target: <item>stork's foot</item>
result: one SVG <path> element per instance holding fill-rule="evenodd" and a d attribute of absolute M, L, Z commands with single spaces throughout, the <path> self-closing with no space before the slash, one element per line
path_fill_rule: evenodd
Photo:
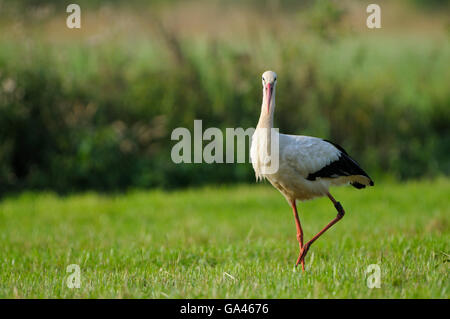
<path fill-rule="evenodd" d="M 298 267 L 297 266 L 301 263 L 302 270 L 304 273 L 305 269 L 305 262 L 303 258 L 300 262 L 300 254 L 294 267 L 294 269 Z"/>
<path fill-rule="evenodd" d="M 311 243 L 310 244 L 309 242 L 304 245 L 299 254 L 299 256 L 296 263 L 296 266 L 301 263 L 302 264 L 302 268 L 303 272 L 305 269 L 305 265 L 304 267 L 305 262 L 304 260 L 307 253 L 310 247 Z"/>

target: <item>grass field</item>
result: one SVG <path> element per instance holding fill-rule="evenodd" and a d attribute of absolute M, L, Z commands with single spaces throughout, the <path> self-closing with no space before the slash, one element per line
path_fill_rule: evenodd
<path fill-rule="evenodd" d="M 103 196 L 92 193 L 62 197 L 46 193 L 35 194 L 29 193 L 4 199 L 0 203 L 0 298 L 23 298 L 253 298 L 449 298 L 450 180 L 442 178 L 437 180 L 401 184 L 379 183 L 373 189 L 358 191 L 351 188 L 336 189 L 333 193 L 347 211 L 345 218 L 313 245 L 308 256 L 306 273 L 292 271 L 298 253 L 293 216 L 288 205 L 279 193 L 267 185 L 256 185 L 188 190 L 168 193 L 160 191 L 137 191 L 115 196 Z M 306 237 L 310 237 L 337 214 L 326 198 L 298 205 Z M 369 264 L 379 264 L 381 271 L 381 289 L 369 289 L 366 284 L 366 270 Z M 79 264 L 81 271 L 81 289 L 69 289 L 66 285 L 68 264 Z"/>

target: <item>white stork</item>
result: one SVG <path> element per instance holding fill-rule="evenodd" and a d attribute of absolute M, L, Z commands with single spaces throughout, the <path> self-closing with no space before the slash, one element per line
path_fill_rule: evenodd
<path fill-rule="evenodd" d="M 329 191 L 330 185 L 337 185 L 350 184 L 358 189 L 374 185 L 372 180 L 356 161 L 351 158 L 343 148 L 329 141 L 317 137 L 290 135 L 274 133 L 278 135 L 267 134 L 273 127 L 273 118 L 275 106 L 275 89 L 277 81 L 276 72 L 267 71 L 262 74 L 263 96 L 260 118 L 252 140 L 250 155 L 257 180 L 265 178 L 284 195 L 291 206 L 294 214 L 300 251 L 295 267 L 301 262 L 303 271 L 305 270 L 304 259 L 312 243 L 316 240 L 327 230 L 341 219 L 345 213 L 340 203 L 333 198 Z M 323 196 L 327 196 L 333 203 L 337 211 L 337 216 L 308 242 L 303 245 L 303 233 L 296 206 L 296 200 L 301 201 Z M 265 165 L 271 165 L 267 160 L 268 149 L 274 136 L 278 137 L 279 167 L 276 172 L 265 173 Z"/>

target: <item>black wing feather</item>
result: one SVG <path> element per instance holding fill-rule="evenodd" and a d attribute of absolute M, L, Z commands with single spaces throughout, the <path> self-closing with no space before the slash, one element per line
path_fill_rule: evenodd
<path fill-rule="evenodd" d="M 315 172 L 308 175 L 307 178 L 308 180 L 313 181 L 320 177 L 331 178 L 335 178 L 340 176 L 344 176 L 361 175 L 368 177 L 370 181 L 369 185 L 373 186 L 374 184 L 372 180 L 368 175 L 359 165 L 356 161 L 352 159 L 344 149 L 340 146 L 328 140 L 323 140 L 334 146 L 341 152 L 339 158 L 321 169 Z M 357 182 L 352 182 L 351 185 L 358 189 L 365 188 L 365 185 Z"/>

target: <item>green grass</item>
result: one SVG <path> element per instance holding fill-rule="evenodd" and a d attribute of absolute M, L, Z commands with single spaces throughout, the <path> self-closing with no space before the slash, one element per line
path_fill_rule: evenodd
<path fill-rule="evenodd" d="M 294 221 L 290 208 L 279 193 L 267 185 L 256 185 L 188 190 L 169 193 L 158 191 L 137 191 L 115 196 L 103 196 L 91 193 L 66 197 L 45 193 L 36 194 L 28 193 L 0 201 L 0 297 L 45 298 L 279 298 L 449 298 L 449 204 L 450 180 L 442 178 L 434 181 L 411 182 L 403 184 L 381 183 L 370 189 L 360 191 L 350 188 L 342 188 L 332 191 L 347 211 L 346 216 L 313 245 L 308 256 L 306 273 L 292 271 L 298 252 Z M 310 237 L 337 214 L 327 198 L 298 204 L 306 238 Z M 81 289 L 66 288 L 66 266 L 77 263 L 81 268 Z M 371 264 L 379 264 L 381 271 L 381 289 L 367 288 L 365 270 Z"/>

